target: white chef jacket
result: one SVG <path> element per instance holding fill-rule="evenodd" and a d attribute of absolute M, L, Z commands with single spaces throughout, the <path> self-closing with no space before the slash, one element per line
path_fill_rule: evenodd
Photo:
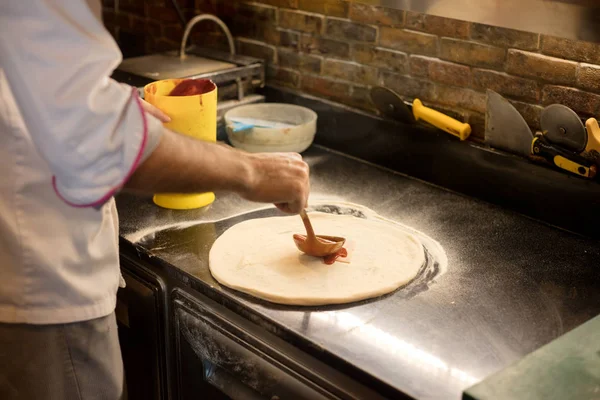
<path fill-rule="evenodd" d="M 82 321 L 109 315 L 114 309 L 120 274 L 118 252 L 118 220 L 113 196 L 136 168 L 156 147 L 162 133 L 162 124 L 143 110 L 136 90 L 108 78 L 122 60 L 120 50 L 101 22 L 101 0 L 1 0 L 0 6 L 0 322 L 42 324 Z"/>

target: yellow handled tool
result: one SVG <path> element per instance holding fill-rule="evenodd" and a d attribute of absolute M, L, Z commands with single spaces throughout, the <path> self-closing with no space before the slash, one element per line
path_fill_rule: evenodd
<path fill-rule="evenodd" d="M 415 99 L 412 106 L 412 109 L 415 120 L 423 120 L 436 127 L 460 138 L 461 141 L 466 140 L 469 136 L 471 132 L 471 127 L 468 123 L 464 123 L 459 121 L 433 109 L 424 106 L 419 99 Z"/>
<path fill-rule="evenodd" d="M 600 127 L 596 118 L 589 118 L 586 122 L 587 136 L 588 136 L 587 140 L 587 144 L 585 150 L 587 152 L 594 150 L 600 152 Z"/>
<path fill-rule="evenodd" d="M 572 152 L 553 145 L 547 140 L 543 134 L 537 134 L 532 143 L 532 154 L 535 156 L 539 156 L 543 157 L 552 164 L 553 164 L 557 167 L 582 177 L 593 178 L 597 175 L 597 167 L 594 162 Z"/>

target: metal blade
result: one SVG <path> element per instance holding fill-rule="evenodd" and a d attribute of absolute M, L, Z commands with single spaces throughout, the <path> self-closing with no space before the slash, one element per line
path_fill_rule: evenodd
<path fill-rule="evenodd" d="M 373 87 L 370 92 L 370 96 L 371 100 L 378 110 L 384 115 L 392 119 L 403 122 L 408 123 L 414 122 L 414 117 L 411 111 L 398 94 L 391 90 L 383 87 Z"/>
<path fill-rule="evenodd" d="M 551 142 L 557 145 L 562 146 L 567 149 L 580 153 L 584 150 L 587 144 L 588 136 L 582 121 L 574 111 L 564 105 L 558 104 L 554 104 L 545 108 L 542 112 L 540 118 L 540 125 L 545 134 L 546 138 Z"/>
<path fill-rule="evenodd" d="M 533 138 L 531 130 L 521 115 L 507 100 L 497 93 L 491 90 L 487 90 L 487 98 L 485 140 L 491 147 L 530 157 Z"/>

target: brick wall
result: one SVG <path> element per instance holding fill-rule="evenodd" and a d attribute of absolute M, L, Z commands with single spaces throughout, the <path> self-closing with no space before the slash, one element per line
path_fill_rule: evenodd
<path fill-rule="evenodd" d="M 472 124 L 474 138 L 483 138 L 485 102 L 485 89 L 490 88 L 509 98 L 533 128 L 538 128 L 539 116 L 542 106 L 553 103 L 565 104 L 584 116 L 600 115 L 600 45 L 569 40 L 438 17 L 339 0 L 178 0 L 187 17 L 204 12 L 214 13 L 226 22 L 234 34 L 239 52 L 265 59 L 268 63 L 268 81 L 366 110 L 375 112 L 368 99 L 368 89 L 374 85 L 383 85 L 393 89 L 409 100 L 419 97 L 424 103 Z M 116 14 L 111 0 L 105 0 L 105 25 L 119 38 L 119 33 L 136 34 L 144 39 L 146 53 L 178 48 L 182 33 L 176 13 L 168 0 L 121 0 Z M 226 47 L 226 41 L 209 22 L 195 28 L 192 40 L 211 46 Z"/>

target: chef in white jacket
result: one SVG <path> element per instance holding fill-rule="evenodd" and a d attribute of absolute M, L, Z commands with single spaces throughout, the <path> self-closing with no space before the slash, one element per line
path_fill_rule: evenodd
<path fill-rule="evenodd" d="M 295 213 L 305 206 L 309 190 L 308 167 L 297 154 L 248 154 L 220 145 L 202 142 L 164 129 L 161 122 L 169 117 L 138 98 L 136 90 L 108 78 L 123 58 L 118 47 L 102 24 L 100 0 L 1 0 L 0 8 L 0 399 L 118 399 L 123 394 L 123 370 L 114 314 L 119 279 L 118 238 L 118 219 L 113 196 L 122 189 L 130 189 L 145 193 L 176 192 L 232 191 L 249 200 L 274 203 L 284 211 Z"/>

